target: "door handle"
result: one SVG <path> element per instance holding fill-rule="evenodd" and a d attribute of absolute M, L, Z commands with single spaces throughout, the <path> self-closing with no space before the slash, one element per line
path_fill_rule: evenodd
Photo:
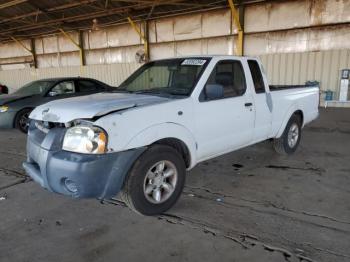
<path fill-rule="evenodd" d="M 245 103 L 245 107 L 250 107 L 254 104 L 250 102 L 249 102 L 247 103 Z"/>

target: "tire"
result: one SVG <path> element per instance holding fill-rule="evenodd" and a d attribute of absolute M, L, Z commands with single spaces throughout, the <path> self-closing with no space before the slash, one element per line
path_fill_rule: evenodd
<path fill-rule="evenodd" d="M 171 147 L 163 145 L 155 145 L 151 147 L 137 159 L 125 180 L 121 195 L 122 200 L 134 211 L 143 215 L 155 215 L 163 213 L 172 207 L 181 195 L 185 183 L 186 171 L 185 162 L 179 153 Z M 171 172 L 175 175 L 170 176 Z M 163 163 L 163 169 L 161 169 Z"/>
<path fill-rule="evenodd" d="M 285 155 L 289 155 L 295 152 L 300 142 L 301 136 L 301 121 L 300 117 L 296 115 L 292 115 L 292 116 L 288 122 L 284 131 L 281 137 L 279 138 L 274 139 L 273 144 L 275 151 L 280 154 Z"/>
<path fill-rule="evenodd" d="M 32 109 L 24 109 L 20 111 L 19 111 L 16 116 L 15 119 L 15 128 L 20 130 L 21 132 L 26 133 L 28 132 L 29 120 L 29 114 L 31 113 Z"/>

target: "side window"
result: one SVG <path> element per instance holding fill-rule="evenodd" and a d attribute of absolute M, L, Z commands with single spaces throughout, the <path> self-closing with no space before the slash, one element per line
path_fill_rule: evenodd
<path fill-rule="evenodd" d="M 58 95 L 71 94 L 75 93 L 75 90 L 74 81 L 64 81 L 59 83 L 54 87 L 52 88 L 50 93 L 55 93 L 52 95 Z"/>
<path fill-rule="evenodd" d="M 86 80 L 80 80 L 78 81 L 79 85 L 79 92 L 92 92 L 98 90 L 103 88 L 99 88 L 99 85 L 96 83 L 92 81 Z"/>
<path fill-rule="evenodd" d="M 262 74 L 258 63 L 254 60 L 248 60 L 248 63 L 252 77 L 254 83 L 255 91 L 257 94 L 260 93 L 265 93 L 265 86 Z"/>
<path fill-rule="evenodd" d="M 240 61 L 230 60 L 224 60 L 217 63 L 210 76 L 206 84 L 206 85 L 211 84 L 215 84 L 222 85 L 224 93 L 222 98 L 225 98 L 241 96 L 245 93 L 246 89 L 246 85 L 244 71 L 242 65 Z M 204 101 L 206 99 L 204 93 Z"/>

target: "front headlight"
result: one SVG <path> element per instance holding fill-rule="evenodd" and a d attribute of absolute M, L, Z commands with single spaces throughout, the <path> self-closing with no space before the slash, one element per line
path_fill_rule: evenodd
<path fill-rule="evenodd" d="M 105 132 L 100 128 L 92 126 L 93 127 L 83 126 L 76 126 L 68 129 L 66 132 L 63 143 L 63 150 L 80 153 L 93 154 L 104 154 L 107 150 L 107 136 Z"/>
<path fill-rule="evenodd" d="M 9 107 L 4 105 L 2 106 L 0 106 L 0 113 L 2 113 L 8 111 Z"/>

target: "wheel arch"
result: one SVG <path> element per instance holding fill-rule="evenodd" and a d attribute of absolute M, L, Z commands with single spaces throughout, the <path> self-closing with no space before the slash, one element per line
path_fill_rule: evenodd
<path fill-rule="evenodd" d="M 302 110 L 303 109 L 298 108 L 293 106 L 289 109 L 287 114 L 282 123 L 277 133 L 276 138 L 277 138 L 281 137 L 290 119 L 293 115 L 297 115 L 300 118 L 301 122 L 301 127 L 303 126 L 304 122 L 304 114 Z"/>
<path fill-rule="evenodd" d="M 180 153 L 183 158 L 188 169 L 192 168 L 196 163 L 196 143 L 193 134 L 185 127 L 181 125 L 174 123 L 165 123 L 161 124 L 158 124 L 145 129 L 136 135 L 127 145 L 125 149 L 129 149 L 136 148 L 144 146 L 150 146 L 155 144 L 159 144 L 166 145 L 172 147 Z"/>
<path fill-rule="evenodd" d="M 301 122 L 300 121 L 301 127 L 304 125 L 304 115 L 303 111 L 299 109 L 300 110 L 296 110 L 292 115 L 297 115 L 299 118 Z"/>
<path fill-rule="evenodd" d="M 20 113 L 25 110 L 34 110 L 35 107 L 28 107 L 30 106 L 22 108 L 21 109 L 17 111 L 13 120 L 12 127 L 15 128 L 16 128 L 16 121 Z"/>
<path fill-rule="evenodd" d="M 152 145 L 157 144 L 161 145 L 165 145 L 169 146 L 173 148 L 181 155 L 184 160 L 187 169 L 188 168 L 189 168 L 191 164 L 191 155 L 189 150 L 186 144 L 181 140 L 177 138 L 171 137 L 167 138 L 164 138 L 157 141 L 152 144 Z"/>

